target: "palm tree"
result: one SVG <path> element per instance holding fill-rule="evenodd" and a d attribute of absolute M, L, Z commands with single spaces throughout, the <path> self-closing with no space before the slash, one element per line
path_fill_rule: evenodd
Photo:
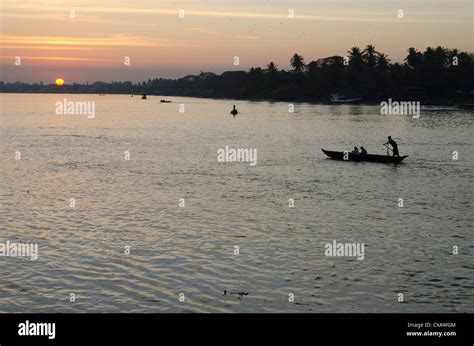
<path fill-rule="evenodd" d="M 436 65 L 435 64 L 435 52 L 433 48 L 428 46 L 422 56 L 422 59 L 423 65 L 430 66 Z"/>
<path fill-rule="evenodd" d="M 386 54 L 380 53 L 379 53 L 376 60 L 377 66 L 378 71 L 383 72 L 387 71 L 389 66 L 390 60 Z"/>
<path fill-rule="evenodd" d="M 361 66 L 363 62 L 363 58 L 361 50 L 357 47 L 353 47 L 348 51 L 350 59 L 350 65 L 355 66 Z"/>
<path fill-rule="evenodd" d="M 303 56 L 299 55 L 300 54 L 295 53 L 292 57 L 290 61 L 292 67 L 294 72 L 299 73 L 303 71 L 305 67 L 304 59 Z"/>
<path fill-rule="evenodd" d="M 438 47 L 434 49 L 431 47 L 427 47 L 424 53 L 423 54 L 422 59 L 423 65 L 430 67 L 442 68 L 448 65 L 448 50 L 440 46 L 438 46 Z"/>
<path fill-rule="evenodd" d="M 405 59 L 406 62 L 410 67 L 415 68 L 421 64 L 422 62 L 423 55 L 422 53 L 417 51 L 415 48 L 412 47 L 408 49 L 408 55 Z"/>
<path fill-rule="evenodd" d="M 267 66 L 267 72 L 274 74 L 274 73 L 278 72 L 277 66 L 274 62 L 270 62 Z"/>
<path fill-rule="evenodd" d="M 363 53 L 362 56 L 364 60 L 364 61 L 370 68 L 374 68 L 376 66 L 376 62 L 377 56 L 380 54 L 375 50 L 375 46 L 371 45 L 367 45 L 367 46 L 362 53 Z"/>

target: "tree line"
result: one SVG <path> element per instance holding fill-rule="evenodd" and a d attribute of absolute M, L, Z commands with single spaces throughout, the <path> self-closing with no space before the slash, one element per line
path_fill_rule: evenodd
<path fill-rule="evenodd" d="M 368 102 L 390 98 L 425 100 L 444 100 L 469 96 L 474 88 L 474 63 L 472 55 L 455 49 L 448 49 L 440 46 L 435 48 L 429 47 L 420 52 L 414 48 L 409 48 L 403 63 L 391 63 L 387 55 L 377 51 L 373 45 L 367 45 L 364 50 L 354 46 L 348 51 L 346 56 L 334 56 L 313 60 L 307 63 L 302 55 L 295 53 L 290 60 L 291 70 L 279 69 L 275 62 L 270 62 L 264 67 L 254 67 L 247 71 L 228 71 L 219 75 L 208 72 L 176 79 L 157 78 L 138 83 L 126 82 L 97 82 L 90 84 L 75 84 L 62 86 L 16 83 L 0 83 L 0 92 L 63 92 L 148 94 L 201 97 L 244 99 L 260 99 L 290 101 L 327 101 L 331 93 L 341 93 L 351 97 L 359 97 Z"/>

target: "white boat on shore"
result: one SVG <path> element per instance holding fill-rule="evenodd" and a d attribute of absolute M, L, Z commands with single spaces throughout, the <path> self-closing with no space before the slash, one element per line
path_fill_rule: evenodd
<path fill-rule="evenodd" d="M 346 104 L 357 103 L 361 101 L 361 98 L 347 98 L 345 95 L 341 94 L 331 94 L 330 97 L 330 102 L 336 104 Z"/>

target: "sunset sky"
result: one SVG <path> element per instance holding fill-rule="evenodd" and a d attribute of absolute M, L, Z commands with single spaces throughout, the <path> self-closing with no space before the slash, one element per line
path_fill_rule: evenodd
<path fill-rule="evenodd" d="M 301 0 L 297 1 L 275 0 L 205 0 L 197 1 L 145 0 L 15 1 L 1 0 L 1 80 L 53 83 L 56 78 L 63 78 L 66 83 L 104 81 L 140 81 L 157 77 L 173 78 L 205 71 L 245 70 L 252 66 L 264 66 L 272 60 L 281 68 L 288 69 L 290 56 L 297 51 L 308 61 L 335 54 L 344 55 L 350 47 L 374 44 L 378 50 L 388 54 L 391 61 L 403 61 L 408 47 L 424 48 L 439 45 L 474 53 L 473 0 Z M 233 66 L 234 55 L 240 57 L 240 66 Z M 404 19 L 398 19 L 398 9 L 404 9 Z M 21 57 L 21 66 L 14 65 L 16 56 Z M 289 9 L 294 9 L 295 18 L 288 18 Z M 126 56 L 130 57 L 130 67 L 123 64 Z M 179 10 L 184 9 L 184 18 L 179 18 Z"/>

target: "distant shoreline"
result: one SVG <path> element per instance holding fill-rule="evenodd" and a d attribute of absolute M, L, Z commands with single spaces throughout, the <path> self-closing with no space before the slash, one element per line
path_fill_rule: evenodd
<path fill-rule="evenodd" d="M 376 106 L 387 99 L 361 101 L 357 103 L 348 103 L 338 104 L 323 100 L 311 100 L 299 99 L 295 100 L 283 99 L 259 98 L 249 98 L 241 99 L 225 97 L 209 97 L 190 95 L 155 94 L 147 94 L 148 98 L 153 97 L 185 97 L 214 100 L 228 100 L 233 102 L 237 101 L 258 102 L 302 103 L 318 105 L 345 106 Z M 461 95 L 457 95 L 456 97 L 452 97 L 416 99 L 398 99 L 392 98 L 393 100 L 406 101 L 418 101 L 425 106 L 436 106 L 455 107 L 466 104 L 474 104 L 474 95 L 465 96 Z M 100 95 L 104 96 L 109 95 L 124 95 L 130 97 L 131 93 L 107 93 L 85 92 L 32 92 L 28 91 L 22 92 L 10 92 L 0 91 L 0 94 L 38 94 L 71 95 Z M 140 92 L 139 94 L 132 94 L 136 97 L 143 96 Z"/>
<path fill-rule="evenodd" d="M 61 79 L 57 79 L 58 84 L 29 83 L 0 81 L 0 92 L 39 93 L 104 94 L 131 94 L 240 100 L 299 103 L 336 104 L 358 101 L 365 104 L 378 104 L 389 99 L 405 102 L 415 102 L 427 105 L 443 105 L 447 106 L 470 105 L 474 103 L 474 55 L 454 49 L 440 47 L 428 47 L 423 51 L 417 51 L 414 47 L 409 48 L 403 64 L 391 63 L 387 55 L 376 50 L 374 45 L 367 45 L 364 49 L 353 47 L 347 51 L 347 56 L 332 56 L 313 60 L 307 63 L 302 55 L 295 53 L 290 60 L 291 70 L 280 69 L 272 60 L 264 67 L 252 67 L 248 71 L 240 70 L 227 71 L 220 74 L 202 71 L 198 74 L 175 79 L 154 78 L 141 82 L 121 81 L 82 83 L 68 83 Z"/>

